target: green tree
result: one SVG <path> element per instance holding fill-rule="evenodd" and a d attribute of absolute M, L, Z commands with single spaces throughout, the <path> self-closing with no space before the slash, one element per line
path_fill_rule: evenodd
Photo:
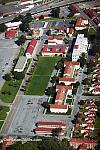
<path fill-rule="evenodd" d="M 3 22 L 1 25 L 0 23 L 0 32 L 4 32 L 8 29 L 7 28 Z"/>
<path fill-rule="evenodd" d="M 62 128 L 56 128 L 52 130 L 52 136 L 59 136 L 62 130 Z"/>
<path fill-rule="evenodd" d="M 11 75 L 7 73 L 7 75 L 6 73 L 4 77 L 3 77 L 6 81 L 10 81 L 11 79 Z"/>
<path fill-rule="evenodd" d="M 23 45 L 25 42 L 26 41 L 26 37 L 23 35 L 21 35 L 18 39 L 20 45 Z"/>
<path fill-rule="evenodd" d="M 46 33 L 46 35 L 51 36 L 51 30 L 48 30 Z"/>
<path fill-rule="evenodd" d="M 59 81 L 59 77 L 58 77 L 55 75 L 54 75 L 51 80 L 52 83 L 58 83 Z"/>
<path fill-rule="evenodd" d="M 63 68 L 64 66 L 64 65 L 63 61 L 58 61 L 57 65 L 56 66 L 57 71 L 58 70 Z"/>
<path fill-rule="evenodd" d="M 18 80 L 23 79 L 25 75 L 24 72 L 13 72 L 14 78 L 14 79 Z"/>
<path fill-rule="evenodd" d="M 51 16 L 55 18 L 59 18 L 60 8 L 58 6 L 57 8 L 53 8 L 51 12 Z"/>
<path fill-rule="evenodd" d="M 41 104 L 44 108 L 49 109 L 50 108 L 50 104 L 46 101 Z"/>
<path fill-rule="evenodd" d="M 87 78 L 85 78 L 82 82 L 83 85 L 91 85 L 91 80 Z"/>
<path fill-rule="evenodd" d="M 39 20 L 45 19 L 44 18 L 44 16 L 42 14 L 39 18 Z"/>

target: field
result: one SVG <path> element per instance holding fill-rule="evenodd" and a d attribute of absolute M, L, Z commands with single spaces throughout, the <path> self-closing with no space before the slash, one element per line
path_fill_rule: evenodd
<path fill-rule="evenodd" d="M 19 0 L 0 0 L 0 3 L 7 3 L 17 1 Z"/>
<path fill-rule="evenodd" d="M 36 68 L 33 73 L 32 78 L 28 85 L 26 89 L 26 94 L 29 95 L 43 95 L 46 88 L 51 75 L 54 68 L 55 63 L 59 60 L 60 60 L 60 57 L 40 57 Z"/>
<path fill-rule="evenodd" d="M 8 107 L 0 106 L 0 120 L 5 120 L 7 114 L 6 114 L 9 110 L 9 108 Z"/>
<path fill-rule="evenodd" d="M 19 88 L 22 81 L 23 80 L 16 80 L 15 83 L 12 79 L 9 81 L 5 81 L 5 82 L 0 92 L 0 99 L 2 99 L 2 101 L 9 103 L 13 102 L 14 99 L 17 93 Z"/>

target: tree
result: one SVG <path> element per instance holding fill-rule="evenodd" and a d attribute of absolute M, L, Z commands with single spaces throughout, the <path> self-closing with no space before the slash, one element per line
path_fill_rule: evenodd
<path fill-rule="evenodd" d="M 44 16 L 42 14 L 39 18 L 39 20 L 45 19 L 44 18 Z"/>
<path fill-rule="evenodd" d="M 86 63 L 86 59 L 84 57 L 80 56 L 78 60 L 79 63 L 80 61 L 80 67 L 83 68 Z"/>
<path fill-rule="evenodd" d="M 77 89 L 75 88 L 73 89 L 72 90 L 72 95 L 76 95 L 77 91 Z"/>
<path fill-rule="evenodd" d="M 55 74 L 52 78 L 51 82 L 54 83 L 58 83 L 59 81 L 59 76 L 58 78 Z"/>
<path fill-rule="evenodd" d="M 18 80 L 23 79 L 25 75 L 24 72 L 14 72 L 13 75 L 14 75 L 14 79 Z"/>
<path fill-rule="evenodd" d="M 4 32 L 8 29 L 7 28 L 3 22 L 1 25 L 0 23 L 0 32 Z"/>
<path fill-rule="evenodd" d="M 56 92 L 55 87 L 48 87 L 48 89 L 46 91 L 46 95 L 51 95 L 53 97 L 54 96 Z"/>
<path fill-rule="evenodd" d="M 25 16 L 22 16 L 21 14 L 17 16 L 11 21 L 15 22 L 22 21 L 24 17 Z"/>
<path fill-rule="evenodd" d="M 57 65 L 56 66 L 57 71 L 58 70 L 63 68 L 64 66 L 64 65 L 63 61 L 58 61 Z"/>
<path fill-rule="evenodd" d="M 31 13 L 27 13 L 23 20 L 25 22 L 29 23 L 33 20 L 32 19 Z"/>
<path fill-rule="evenodd" d="M 55 18 L 59 18 L 60 8 L 58 6 L 57 8 L 53 8 L 51 12 L 51 16 Z"/>
<path fill-rule="evenodd" d="M 73 87 L 76 88 L 80 85 L 80 82 L 78 81 L 75 83 L 73 83 Z"/>
<path fill-rule="evenodd" d="M 49 109 L 50 108 L 50 104 L 46 101 L 41 104 L 44 108 Z"/>
<path fill-rule="evenodd" d="M 4 74 L 6 75 L 3 77 L 6 81 L 10 81 L 11 79 L 11 78 L 10 74 L 6 73 L 8 74 Z"/>
<path fill-rule="evenodd" d="M 56 128 L 52 130 L 52 136 L 59 136 L 62 130 L 62 128 Z"/>
<path fill-rule="evenodd" d="M 46 35 L 51 36 L 51 30 L 48 30 L 46 33 Z"/>
<path fill-rule="evenodd" d="M 91 85 L 91 80 L 90 80 L 87 78 L 85 78 L 82 82 L 83 85 Z"/>
<path fill-rule="evenodd" d="M 26 39 L 27 38 L 23 35 L 21 35 L 18 39 L 18 40 L 21 46 L 22 45 L 25 43 Z"/>
<path fill-rule="evenodd" d="M 20 30 L 23 32 L 28 32 L 30 29 L 28 22 L 25 20 L 22 22 L 23 23 L 19 25 Z"/>

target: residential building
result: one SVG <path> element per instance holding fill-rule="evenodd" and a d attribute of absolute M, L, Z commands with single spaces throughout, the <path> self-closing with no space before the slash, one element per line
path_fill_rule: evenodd
<path fill-rule="evenodd" d="M 80 14 L 80 13 L 77 9 L 75 4 L 71 4 L 69 7 L 69 8 L 75 16 L 79 16 Z"/>
<path fill-rule="evenodd" d="M 27 58 L 24 56 L 20 56 L 16 65 L 14 69 L 14 71 L 21 72 L 23 72 L 27 62 Z"/>
<path fill-rule="evenodd" d="M 97 144 L 97 140 L 93 140 L 86 138 L 72 138 L 70 141 L 70 146 L 71 146 L 77 149 L 81 144 L 85 144 L 86 145 L 85 149 L 86 148 L 85 150 L 90 149 L 94 150 L 94 149 Z"/>
<path fill-rule="evenodd" d="M 54 38 L 52 37 L 48 37 L 48 45 L 55 45 L 60 44 L 58 45 L 63 44 L 63 40 L 62 37 L 58 37 Z"/>
<path fill-rule="evenodd" d="M 27 50 L 26 51 L 26 57 L 28 58 L 32 58 L 33 55 L 37 44 L 37 40 L 33 39 L 32 39 L 28 46 Z"/>
<path fill-rule="evenodd" d="M 77 18 L 75 26 L 76 31 L 77 30 L 82 30 L 88 27 L 88 20 L 83 18 Z"/>
<path fill-rule="evenodd" d="M 84 34 L 78 34 L 78 36 L 77 36 L 75 44 L 73 50 L 72 57 L 72 61 L 77 61 L 79 59 L 79 55 L 80 57 L 82 53 L 83 53 L 87 54 L 88 44 L 88 39 L 84 37 Z"/>

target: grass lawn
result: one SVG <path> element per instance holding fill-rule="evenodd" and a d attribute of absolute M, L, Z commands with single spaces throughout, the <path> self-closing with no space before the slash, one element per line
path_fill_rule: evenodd
<path fill-rule="evenodd" d="M 33 73 L 32 78 L 27 87 L 26 88 L 26 93 L 24 94 L 31 95 L 43 95 L 46 88 L 51 75 L 54 68 L 55 63 L 59 60 L 60 60 L 61 57 L 40 57 L 36 68 Z"/>
<path fill-rule="evenodd" d="M 5 82 L 0 92 L 0 99 L 2 99 L 2 101 L 10 103 L 13 102 L 14 99 L 16 95 L 22 81 L 23 80 L 16 80 L 15 83 L 12 79 L 9 81 L 5 81 Z"/>
<path fill-rule="evenodd" d="M 0 120 L 5 120 L 7 113 L 9 110 L 9 108 L 8 107 L 0 106 Z"/>

